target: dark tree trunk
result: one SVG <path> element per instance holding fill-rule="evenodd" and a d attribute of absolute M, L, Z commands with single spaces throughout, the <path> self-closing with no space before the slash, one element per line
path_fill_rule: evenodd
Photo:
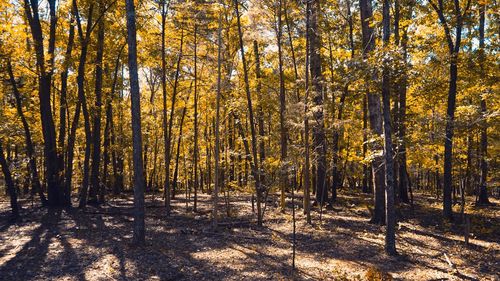
<path fill-rule="evenodd" d="M 283 5 L 282 0 L 279 0 L 278 6 L 277 21 L 277 34 L 278 56 L 279 65 L 280 95 L 280 147 L 281 145 L 280 153 L 281 168 L 280 181 L 280 203 L 281 209 L 284 213 L 285 207 L 285 191 L 287 184 L 288 175 L 287 166 L 287 136 L 286 119 L 285 121 L 286 113 L 286 97 L 283 64 L 282 37 L 283 30 L 282 25 L 282 7 Z"/>
<path fill-rule="evenodd" d="M 167 205 L 166 210 L 168 216 L 170 216 L 171 209 L 170 202 L 170 166 L 172 155 L 172 141 L 173 137 L 172 135 L 174 114 L 175 112 L 175 106 L 178 90 L 178 83 L 181 69 L 181 62 L 183 54 L 183 45 L 184 35 L 182 31 L 181 35 L 179 51 L 176 67 L 173 90 L 171 101 L 170 115 L 169 118 L 166 145 L 167 152 L 166 153 L 166 170 L 165 185 L 167 198 L 166 196 L 165 201 Z M 173 195 L 176 192 L 172 192 Z"/>
<path fill-rule="evenodd" d="M 392 135 L 390 97 L 390 72 L 388 62 L 383 62 L 382 87 L 383 111 L 383 121 L 385 168 L 385 181 L 386 191 L 385 189 L 386 205 L 385 207 L 386 211 L 385 215 L 386 221 L 385 250 L 388 255 L 396 255 L 395 234 L 395 226 L 396 222 L 394 200 L 394 168 Z M 389 45 L 390 33 L 390 11 L 389 0 L 383 0 L 383 43 L 385 48 Z"/>
<path fill-rule="evenodd" d="M 385 194 L 384 190 L 385 174 L 383 163 L 383 158 L 378 151 L 382 151 L 382 146 L 378 143 L 371 143 L 371 149 L 376 155 L 374 156 L 371 164 L 374 190 L 374 211 L 370 222 L 381 224 L 385 222 Z M 373 27 L 371 25 L 371 21 L 373 14 L 371 0 L 360 0 L 361 23 L 362 23 L 363 56 L 366 58 L 370 52 L 374 50 L 375 42 Z M 371 92 L 369 84 L 367 86 L 367 94 L 368 116 L 372 133 L 376 136 L 381 136 L 383 132 L 380 96 Z M 376 75 L 371 75 L 371 79 L 376 80 Z"/>
<path fill-rule="evenodd" d="M 319 20 L 321 11 L 320 6 L 320 0 L 313 0 L 310 6 L 310 33 L 309 31 L 310 65 L 311 78 L 313 93 L 313 100 L 315 107 L 313 114 L 315 120 L 313 128 L 313 145 L 315 154 L 316 174 L 315 180 L 316 186 L 316 200 L 318 204 L 322 205 L 326 203 L 328 199 L 328 193 L 326 183 L 326 148 L 324 124 L 323 101 L 323 81 L 321 63 L 321 42 Z"/>
<path fill-rule="evenodd" d="M 134 220 L 133 243 L 141 245 L 145 243 L 144 200 L 144 192 L 145 184 L 143 175 L 142 142 L 141 117 L 140 96 L 137 59 L 136 32 L 136 20 L 134 0 L 126 0 L 128 44 L 128 60 L 131 94 L 132 127 L 133 149 L 134 177 Z"/>
<path fill-rule="evenodd" d="M 63 70 L 61 74 L 61 86 L 59 110 L 59 116 L 60 120 L 59 129 L 58 143 L 59 149 L 59 163 L 60 167 L 66 174 L 65 158 L 67 155 L 67 149 L 69 149 L 65 147 L 65 141 L 67 126 L 67 118 L 69 118 L 67 104 L 67 89 L 69 68 L 72 58 L 72 52 L 74 45 L 75 29 L 73 16 L 71 16 L 69 31 L 69 35 L 68 42 L 64 59 Z M 67 189 L 66 179 L 62 180 L 64 188 L 64 205 L 71 205 L 71 191 Z"/>
<path fill-rule="evenodd" d="M 3 149 L 3 144 L 1 139 L 0 142 L 0 163 L 4 177 L 7 189 L 7 192 L 10 198 L 10 202 L 12 215 L 12 220 L 16 220 L 19 216 L 19 209 L 17 199 L 17 195 L 15 185 L 10 171 L 9 166 L 5 157 Z"/>
<path fill-rule="evenodd" d="M 55 127 L 52 113 L 51 100 L 51 89 L 54 57 L 56 22 L 56 0 L 49 0 L 50 25 L 48 51 L 48 60 L 45 59 L 43 33 L 40 21 L 39 8 L 38 1 L 32 1 L 24 0 L 24 6 L 27 19 L 30 26 L 35 49 L 39 83 L 38 87 L 40 103 L 40 112 L 44 144 L 45 166 L 46 180 L 48 188 L 48 205 L 53 206 L 61 205 L 63 202 L 59 173 L 60 171 L 58 161 Z"/>
<path fill-rule="evenodd" d="M 304 178 L 304 191 L 303 206 L 304 212 L 306 216 L 306 222 L 311 225 L 310 204 L 310 158 L 309 135 L 309 124 L 308 107 L 310 86 L 309 77 L 309 57 L 310 47 L 309 49 L 310 15 L 309 11 L 310 9 L 310 4 L 309 0 L 306 4 L 306 49 L 305 72 L 305 85 L 304 108 L 304 135 L 305 157 L 304 172 L 303 170 Z"/>
<path fill-rule="evenodd" d="M 443 27 L 448 46 L 450 59 L 449 72 L 449 83 L 447 107 L 447 115 L 444 146 L 444 175 L 443 198 L 443 215 L 446 219 L 451 220 L 453 219 L 452 203 L 452 187 L 453 183 L 452 176 L 452 156 L 454 129 L 454 120 L 456 105 L 457 84 L 458 76 L 458 57 L 460 48 L 463 23 L 463 17 L 467 12 L 469 5 L 468 3 L 463 14 L 462 13 L 459 0 L 454 1 L 454 15 L 455 39 L 453 40 L 450 28 L 450 21 L 446 19 L 443 9 L 443 0 L 438 0 L 437 6 L 433 1 L 429 2 L 439 17 L 440 22 Z"/>
<path fill-rule="evenodd" d="M 88 13 L 88 22 L 85 35 L 83 33 L 80 16 L 79 15 L 76 0 L 74 0 L 74 9 L 75 11 L 81 46 L 81 52 L 78 70 L 77 82 L 78 86 L 78 98 L 82 111 L 84 117 L 85 139 L 86 140 L 84 161 L 82 186 L 80 192 L 80 198 L 79 207 L 81 208 L 86 206 L 89 180 L 89 164 L 91 153 L 91 146 L 92 140 L 90 118 L 87 106 L 84 81 L 85 81 L 85 70 L 86 60 L 90 38 L 92 22 L 93 6 L 91 3 Z"/>
<path fill-rule="evenodd" d="M 198 92 L 197 62 L 197 38 L 198 26 L 195 22 L 194 33 L 194 139 L 193 158 L 194 180 L 194 196 L 193 201 L 194 199 L 193 211 L 196 212 L 197 210 L 197 195 L 199 182 L 198 175 Z"/>
<path fill-rule="evenodd" d="M 179 133 L 177 141 L 177 148 L 176 153 L 175 166 L 173 178 L 172 199 L 174 195 L 177 188 L 178 174 L 179 163 L 180 153 L 182 138 L 183 133 L 182 135 L 183 126 L 187 108 L 185 107 L 183 108 L 179 127 Z"/>
<path fill-rule="evenodd" d="M 37 164 L 34 145 L 32 140 L 32 136 L 30 128 L 22 109 L 22 103 L 21 94 L 17 86 L 10 59 L 7 62 L 7 68 L 9 75 L 9 79 L 12 86 L 16 102 L 16 107 L 17 111 L 22 123 L 25 135 L 26 148 L 27 154 L 29 160 L 28 164 L 31 178 L 30 178 L 32 185 L 32 197 L 37 193 L 39 195 L 42 205 L 46 205 L 47 201 L 41 187 L 40 180 L 37 168 Z"/>
<path fill-rule="evenodd" d="M 265 138 L 264 115 L 261 102 L 259 102 L 258 109 L 258 115 L 257 120 L 258 118 L 259 142 L 259 166 L 263 169 L 265 158 Z M 256 40 L 252 43 L 254 43 L 254 49 L 256 69 L 256 75 L 257 85 L 256 90 L 258 97 L 259 101 L 262 101 L 261 85 L 260 59 L 258 48 L 258 44 Z M 260 178 L 261 184 L 265 184 L 265 177 L 262 171 Z M 283 188 L 281 196 L 284 201 L 284 190 Z M 281 100 L 281 94 L 280 97 Z M 280 109 L 281 111 L 281 106 Z M 281 123 L 281 118 L 280 121 Z"/>
<path fill-rule="evenodd" d="M 483 97 L 481 97 L 480 105 L 482 117 L 483 120 L 481 125 L 480 142 L 480 180 L 479 187 L 478 204 L 489 204 L 488 194 L 487 189 L 487 179 L 488 171 L 487 156 L 488 154 L 487 149 L 488 147 L 487 130 L 488 127 L 486 113 L 487 115 L 487 108 L 486 99 Z M 486 4 L 482 3 L 480 7 L 480 15 L 479 36 L 480 58 L 480 65 L 481 77 L 485 77 L 484 70 L 485 56 L 485 52 L 484 48 L 485 44 L 484 32 L 485 26 L 485 22 Z"/>
<path fill-rule="evenodd" d="M 409 28 L 405 27 L 403 31 L 402 40 L 401 38 L 402 57 L 405 67 L 403 68 L 399 83 L 398 83 L 396 88 L 398 92 L 399 99 L 398 116 L 398 125 L 397 123 L 399 143 L 397 152 L 399 169 L 397 169 L 399 173 L 399 200 L 404 203 L 409 203 L 408 191 L 409 181 L 407 175 L 406 134 L 406 102 L 408 78 L 407 76 L 408 58 L 407 50 L 408 36 L 407 32 Z M 396 44 L 399 44 L 400 4 L 397 0 L 395 4 L 397 8 L 395 18 L 395 34 L 397 30 Z M 413 6 L 410 6 L 408 15 L 411 18 Z"/>
<path fill-rule="evenodd" d="M 105 6 L 101 0 L 99 4 L 100 8 L 100 13 L 103 17 L 100 19 L 98 29 L 97 50 L 95 66 L 95 98 L 94 113 L 92 141 L 92 157 L 91 184 L 89 192 L 90 202 L 98 202 L 98 194 L 100 193 L 101 185 L 99 174 L 101 154 L 101 118 L 103 74 L 102 67 L 104 47 L 105 21 L 104 23 Z"/>
<path fill-rule="evenodd" d="M 248 118 L 250 123 L 252 154 L 253 171 L 252 172 L 255 178 L 255 186 L 257 198 L 258 216 L 258 225 L 262 227 L 262 222 L 263 218 L 262 215 L 261 204 L 262 196 L 264 192 L 260 176 L 262 172 L 259 167 L 258 163 L 257 150 L 257 136 L 255 126 L 255 122 L 249 81 L 247 63 L 245 56 L 244 46 L 243 39 L 243 35 L 239 11 L 239 0 L 234 0 L 235 4 L 235 10 L 237 21 L 239 40 L 239 44 L 241 55 L 243 69 L 248 110 Z"/>
<path fill-rule="evenodd" d="M 165 1 L 160 1 L 161 15 L 161 61 L 162 73 L 161 77 L 162 93 L 163 110 L 162 111 L 162 122 L 164 142 L 165 180 L 164 178 L 164 194 L 163 194 L 166 210 L 166 215 L 169 216 L 170 214 L 170 187 L 169 178 L 170 174 L 169 169 L 169 164 L 168 162 L 170 145 L 168 141 L 167 116 L 167 100 L 166 77 L 166 56 L 165 51 L 166 21 L 166 17 L 167 9 Z"/>
<path fill-rule="evenodd" d="M 221 74 L 222 52 L 222 13 L 219 13 L 218 21 L 217 42 L 217 82 L 216 105 L 215 130 L 215 147 L 214 151 L 215 165 L 215 176 L 214 190 L 212 194 L 212 222 L 214 227 L 217 227 L 218 219 L 218 200 L 220 185 L 220 177 L 219 173 L 220 169 L 220 123 L 220 104 L 222 87 L 221 82 Z M 211 184 L 211 171 L 210 148 L 207 152 L 208 176 L 208 186 L 212 185 Z M 210 131 L 207 135 L 207 140 L 209 140 Z M 207 149 L 210 145 L 210 142 L 208 141 Z M 208 121 L 206 125 L 209 126 Z"/>

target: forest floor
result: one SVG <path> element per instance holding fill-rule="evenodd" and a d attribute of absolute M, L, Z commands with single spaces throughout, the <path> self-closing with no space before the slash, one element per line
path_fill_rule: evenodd
<path fill-rule="evenodd" d="M 459 222 L 451 224 L 442 221 L 439 200 L 423 194 L 415 194 L 415 207 L 401 205 L 398 212 L 397 239 L 398 256 L 391 257 L 384 254 L 384 227 L 369 223 L 369 195 L 341 193 L 333 210 L 312 210 L 313 225 L 306 224 L 301 208 L 296 211 L 296 238 L 297 244 L 296 270 L 292 272 L 292 216 L 289 208 L 286 214 L 281 214 L 275 203 L 277 196 L 267 204 L 264 227 L 257 227 L 249 195 L 231 195 L 228 213 L 222 197 L 220 211 L 224 217 L 219 220 L 220 225 L 216 230 L 211 228 L 209 195 L 200 195 L 197 213 L 192 212 L 192 204 L 186 209 L 186 200 L 181 196 L 172 201 L 174 206 L 171 217 L 165 219 L 162 201 L 152 202 L 151 195 L 147 195 L 146 222 L 146 247 L 131 246 L 132 228 L 132 206 L 131 195 L 112 199 L 100 208 L 90 206 L 84 210 L 76 209 L 45 209 L 24 201 L 21 221 L 14 224 L 8 224 L 8 203 L 4 199 L 0 204 L 0 280 L 368 280 L 368 271 L 389 273 L 396 280 L 500 280 L 500 200 L 493 200 L 494 206 L 478 208 L 468 204 L 465 209 L 471 220 L 471 235 L 469 246 L 464 245 L 464 225 Z M 296 204 L 301 206 L 300 199 L 296 199 Z M 291 206 L 290 198 L 286 203 Z"/>

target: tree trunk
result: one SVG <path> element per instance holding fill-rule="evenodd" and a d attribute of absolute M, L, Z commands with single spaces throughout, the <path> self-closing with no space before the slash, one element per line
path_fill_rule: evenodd
<path fill-rule="evenodd" d="M 328 193 L 326 183 L 326 146 L 324 124 L 323 101 L 323 81 L 321 63 L 321 42 L 319 20 L 321 11 L 320 6 L 320 0 L 313 0 L 310 6 L 310 33 L 309 31 L 310 64 L 311 80 L 313 88 L 313 100 L 315 107 L 313 112 L 313 116 L 315 120 L 313 128 L 313 145 L 316 159 L 315 164 L 316 169 L 315 180 L 316 200 L 318 204 L 322 205 L 328 201 Z"/>
<path fill-rule="evenodd" d="M 105 8 L 102 0 L 99 2 L 100 10 L 102 17 L 99 21 L 98 29 L 97 50 L 95 66 L 95 98 L 94 115 L 92 141 L 92 156 L 91 179 L 91 184 L 89 192 L 90 201 L 95 203 L 99 202 L 97 197 L 100 192 L 101 187 L 101 183 L 99 179 L 99 173 L 101 153 L 101 117 L 103 73 L 102 68 L 104 45 L 105 24 L 104 20 Z"/>
<path fill-rule="evenodd" d="M 480 178 L 479 189 L 478 204 L 489 204 L 488 194 L 487 189 L 487 183 L 488 167 L 487 160 L 488 154 L 487 150 L 488 146 L 487 131 L 488 126 L 487 121 L 487 107 L 486 100 L 484 96 L 481 97 L 480 105 L 482 117 L 480 139 Z M 484 48 L 485 44 L 484 32 L 485 26 L 485 22 L 486 4 L 482 3 L 480 7 L 480 20 L 479 31 L 480 65 L 481 77 L 485 77 L 484 69 L 485 57 L 485 52 Z"/>
<path fill-rule="evenodd" d="M 217 45 L 218 49 L 217 56 L 217 82 L 216 105 L 215 135 L 215 149 L 214 153 L 215 163 L 215 179 L 214 190 L 212 194 L 213 205 L 212 208 L 212 219 L 213 227 L 217 227 L 218 219 L 218 199 L 220 187 L 220 158 L 220 111 L 221 87 L 222 87 L 221 83 L 222 43 L 222 13 L 219 13 L 218 22 L 218 41 Z M 211 185 L 210 178 L 211 173 L 210 168 L 210 159 L 209 156 L 207 160 L 209 168 L 208 184 Z M 208 127 L 208 121 L 207 124 Z"/>
<path fill-rule="evenodd" d="M 179 133 L 177 142 L 176 159 L 174 171 L 173 180 L 173 186 L 172 199 L 174 195 L 177 188 L 178 174 L 179 163 L 180 153 L 182 138 L 183 133 L 182 132 L 183 128 L 184 120 L 186 113 L 187 108 L 185 107 L 183 108 L 179 127 Z M 187 199 L 186 197 L 186 201 L 187 203 Z"/>
<path fill-rule="evenodd" d="M 281 171 L 280 176 L 280 201 L 281 211 L 284 212 L 285 210 L 285 191 L 287 184 L 288 175 L 287 154 L 287 136 L 286 119 L 285 121 L 286 113 L 286 97 L 283 64 L 282 37 L 282 7 L 283 5 L 282 0 L 278 0 L 278 11 L 277 15 L 278 19 L 277 41 L 278 49 L 279 73 L 280 87 L 280 143 L 281 147 L 280 152 Z"/>
<path fill-rule="evenodd" d="M 72 58 L 72 51 L 74 46 L 75 28 L 74 23 L 74 19 L 75 18 L 71 17 L 69 29 L 69 36 L 63 66 L 63 70 L 61 74 L 61 86 L 59 110 L 59 116 L 60 120 L 59 129 L 58 143 L 59 149 L 59 163 L 60 167 L 66 174 L 65 167 L 66 169 L 65 163 L 66 152 L 68 148 L 65 147 L 65 141 L 67 126 L 66 122 L 68 117 L 67 116 L 68 109 L 67 106 L 67 88 L 69 68 Z M 63 178 L 62 182 L 64 186 L 64 205 L 71 206 L 71 190 L 68 191 L 65 178 Z"/>
<path fill-rule="evenodd" d="M 24 0 L 24 6 L 27 19 L 30 26 L 36 55 L 36 60 L 39 83 L 38 87 L 40 103 L 40 111 L 44 144 L 45 166 L 46 180 L 48 188 L 48 205 L 55 206 L 61 205 L 63 200 L 59 174 L 60 171 L 58 161 L 55 127 L 53 117 L 51 103 L 51 89 L 54 57 L 56 22 L 56 0 L 49 0 L 50 25 L 48 53 L 48 59 L 45 58 L 43 33 L 40 21 L 39 8 L 38 1 L 32 1 Z"/>
<path fill-rule="evenodd" d="M 193 158 L 194 180 L 194 198 L 193 211 L 196 212 L 197 210 L 197 194 L 199 182 L 198 177 L 198 94 L 197 87 L 198 83 L 197 78 L 197 36 L 198 26 L 195 22 L 194 33 L 194 137 Z"/>
<path fill-rule="evenodd" d="M 255 122 L 249 81 L 247 65 L 244 48 L 242 28 L 241 27 L 241 21 L 239 11 L 239 4 L 238 0 L 234 0 L 235 4 L 235 10 L 237 21 L 239 40 L 240 49 L 243 69 L 244 77 L 245 89 L 247 101 L 248 111 L 248 117 L 250 125 L 251 137 L 252 154 L 253 162 L 253 172 L 255 179 L 255 186 L 257 198 L 258 216 L 258 225 L 262 227 L 262 212 L 263 211 L 259 210 L 262 198 L 263 192 L 263 187 L 261 184 L 261 174 L 262 172 L 259 167 L 257 159 L 257 139 L 255 126 Z"/>
<path fill-rule="evenodd" d="M 308 108 L 310 84 L 309 81 L 309 46 L 310 12 L 309 14 L 310 6 L 309 0 L 306 4 L 306 50 L 305 73 L 305 79 L 304 114 L 304 134 L 305 156 L 305 162 L 303 174 L 304 174 L 304 190 L 303 207 L 306 218 L 307 223 L 311 225 L 310 204 L 310 158 L 309 135 L 309 123 Z"/>
<path fill-rule="evenodd" d="M 134 220 L 133 243 L 141 245 L 145 243 L 144 200 L 144 190 L 145 186 L 143 174 L 142 143 L 141 117 L 140 96 L 137 59 L 136 32 L 136 20 L 135 9 L 133 0 L 126 0 L 128 44 L 128 60 L 131 94 L 132 127 L 133 149 L 134 177 Z"/>
<path fill-rule="evenodd" d="M 81 106 L 84 118 L 85 138 L 85 150 L 82 186 L 80 192 L 80 198 L 79 207 L 82 208 L 86 206 L 89 180 L 89 164 L 91 153 L 91 148 L 92 140 L 90 118 L 87 106 L 85 91 L 85 70 L 86 60 L 90 38 L 92 22 L 93 4 L 90 5 L 88 13 L 88 22 L 85 35 L 83 33 L 80 18 L 77 7 L 76 0 L 73 1 L 75 9 L 77 24 L 79 32 L 81 47 L 81 52 L 78 70 L 77 82 L 78 88 L 78 99 Z"/>
<path fill-rule="evenodd" d="M 382 87 L 383 111 L 383 119 L 384 145 L 385 167 L 385 184 L 386 188 L 385 193 L 386 204 L 385 208 L 386 212 L 385 216 L 386 220 L 385 250 L 388 255 L 396 255 L 395 236 L 395 224 L 396 224 L 394 200 L 394 172 L 392 132 L 391 122 L 390 91 L 390 72 L 388 62 L 383 62 Z M 390 11 L 389 0 L 384 0 L 383 5 L 383 43 L 385 48 L 389 45 L 390 33 Z"/>
<path fill-rule="evenodd" d="M 168 161 L 170 145 L 168 140 L 169 138 L 167 126 L 167 100 L 166 77 L 166 56 L 165 52 L 166 20 L 166 16 L 167 10 L 165 0 L 159 2 L 161 10 L 161 62 L 162 72 L 161 79 L 163 104 L 162 117 L 162 122 L 164 141 L 164 153 L 165 169 L 164 190 L 164 194 L 163 194 L 167 216 L 170 216 L 170 185 L 169 178 L 170 174 Z"/>
<path fill-rule="evenodd" d="M 16 102 L 16 107 L 17 111 L 22 123 L 25 135 L 26 148 L 27 154 L 29 160 L 28 164 L 30 172 L 32 187 L 32 197 L 37 193 L 39 195 L 42 205 L 46 205 L 47 201 L 43 193 L 37 168 L 37 164 L 34 146 L 32 139 L 31 131 L 22 109 L 22 103 L 21 94 L 17 86 L 10 59 L 7 62 L 7 70 L 9 75 L 9 79 L 12 86 Z"/>
<path fill-rule="evenodd" d="M 375 154 L 371 163 L 374 189 L 374 211 L 371 220 L 372 223 L 383 224 L 385 221 L 385 206 L 384 189 L 385 173 L 383 164 L 382 147 L 378 142 L 372 142 L 371 147 L 372 153 Z M 366 59 L 371 51 L 373 51 L 375 46 L 375 41 L 373 28 L 371 25 L 371 21 L 373 14 L 371 0 L 360 0 L 361 24 L 362 22 L 363 57 Z M 377 138 L 383 134 L 380 96 L 372 92 L 371 91 L 369 83 L 367 83 L 367 94 L 368 116 L 372 133 Z M 372 75 L 368 79 L 377 80 L 376 75 Z"/>
<path fill-rule="evenodd" d="M 9 166 L 6 160 L 3 150 L 3 144 L 1 138 L 0 141 L 0 163 L 4 177 L 7 189 L 7 192 L 10 198 L 10 202 L 12 215 L 12 220 L 16 220 L 19 216 L 19 208 L 17 200 L 17 195 L 16 190 L 9 167 Z"/>

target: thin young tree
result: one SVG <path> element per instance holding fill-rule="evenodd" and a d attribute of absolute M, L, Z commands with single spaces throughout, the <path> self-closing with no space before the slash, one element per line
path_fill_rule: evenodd
<path fill-rule="evenodd" d="M 385 208 L 386 212 L 385 216 L 386 222 L 385 249 L 386 253 L 390 255 L 396 255 L 395 236 L 395 221 L 394 198 L 394 169 L 393 150 L 390 99 L 390 70 L 387 62 L 383 61 L 382 86 L 383 114 L 384 149 L 385 173 L 385 198 L 386 204 Z M 389 0 L 383 0 L 383 44 L 385 48 L 389 45 L 390 33 L 390 11 Z"/>
<path fill-rule="evenodd" d="M 480 107 L 483 120 L 481 124 L 480 143 L 480 180 L 479 189 L 478 204 L 489 204 L 487 186 L 488 164 L 487 162 L 488 146 L 487 132 L 488 126 L 486 118 L 487 110 L 487 105 L 485 95 L 481 96 Z M 486 6 L 486 2 L 482 2 L 480 5 L 479 38 L 479 57 L 480 71 L 481 77 L 485 77 L 485 35 L 484 37 L 485 29 L 485 22 Z"/>
<path fill-rule="evenodd" d="M 3 144 L 1 138 L 0 140 L 0 164 L 4 177 L 7 189 L 7 192 L 10 198 L 11 212 L 11 218 L 12 220 L 16 220 L 19 216 L 19 208 L 17 200 L 17 195 L 16 190 L 13 179 L 12 180 L 12 175 L 10 171 L 9 165 L 5 157 L 3 149 Z"/>
<path fill-rule="evenodd" d="M 212 221 L 213 227 L 217 227 L 218 220 L 218 199 L 220 187 L 220 123 L 220 110 L 221 88 L 221 80 L 222 48 L 222 13 L 220 10 L 218 20 L 217 43 L 217 81 L 216 104 L 216 109 L 215 132 L 215 150 L 214 154 L 215 162 L 215 183 L 214 190 L 212 194 L 213 205 L 212 214 Z M 219 5 L 219 9 L 222 9 L 222 0 L 218 3 Z"/>

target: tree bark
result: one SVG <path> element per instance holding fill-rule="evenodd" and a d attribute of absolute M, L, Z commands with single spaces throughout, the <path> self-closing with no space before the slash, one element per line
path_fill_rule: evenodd
<path fill-rule="evenodd" d="M 218 199 L 220 187 L 220 121 L 220 111 L 221 87 L 221 75 L 222 53 L 222 13 L 220 10 L 218 19 L 217 44 L 218 49 L 217 54 L 217 81 L 216 104 L 215 134 L 215 149 L 214 153 L 215 163 L 214 188 L 212 195 L 213 204 L 212 209 L 212 221 L 213 227 L 217 227 L 218 219 Z M 209 178 L 208 184 L 211 185 L 210 178 L 211 174 L 210 167 L 210 155 L 207 159 L 209 171 L 208 179 Z M 208 121 L 207 124 L 208 127 Z"/>
<path fill-rule="evenodd" d="M 50 25 L 48 53 L 48 60 L 45 59 L 43 33 L 40 21 L 39 8 L 38 1 L 34 1 L 24 0 L 25 13 L 29 23 L 34 44 L 39 83 L 38 88 L 40 104 L 40 111 L 44 144 L 45 166 L 46 180 L 48 188 L 48 202 L 49 206 L 57 206 L 62 204 L 62 192 L 60 184 L 59 170 L 56 140 L 56 136 L 51 104 L 51 87 L 53 70 L 56 23 L 56 0 L 49 0 Z"/>
<path fill-rule="evenodd" d="M 253 164 L 253 173 L 255 177 L 255 186 L 257 198 L 257 203 L 258 209 L 262 199 L 263 191 L 263 187 L 261 183 L 261 174 L 262 172 L 259 167 L 257 159 L 257 139 L 255 126 L 255 122 L 249 81 L 247 65 L 244 48 L 242 28 L 241 27 L 241 21 L 239 11 L 239 0 L 234 0 L 235 6 L 235 12 L 236 14 L 240 49 L 243 69 L 245 89 L 247 101 L 248 111 L 248 117 L 250 125 L 251 136 L 251 140 Z M 262 212 L 258 211 L 258 226 L 262 226 Z"/>
<path fill-rule="evenodd" d="M 326 182 L 326 146 L 324 124 L 323 101 L 323 80 L 321 64 L 321 42 L 319 20 L 321 11 L 320 8 L 320 0 L 313 0 L 310 6 L 310 33 L 309 31 L 310 65 L 311 78 L 313 93 L 313 101 L 315 106 L 313 112 L 314 121 L 313 132 L 313 144 L 315 155 L 315 165 L 316 169 L 315 180 L 316 200 L 321 206 L 328 201 L 328 194 Z"/>
<path fill-rule="evenodd" d="M 371 220 L 372 223 L 383 224 L 385 221 L 385 207 L 384 188 L 385 174 L 383 162 L 383 157 L 381 152 L 382 147 L 376 139 L 374 142 L 371 142 L 371 149 L 374 154 L 371 165 L 372 169 L 374 192 L 374 211 Z M 366 59 L 371 51 L 373 51 L 375 46 L 375 41 L 373 28 L 371 25 L 373 14 L 371 0 L 360 0 L 360 7 L 361 17 L 363 57 Z M 377 140 L 383 133 L 380 96 L 372 92 L 371 91 L 370 86 L 367 82 L 367 94 L 368 116 L 372 133 Z M 371 75 L 368 79 L 377 80 L 375 75 Z"/>
<path fill-rule="evenodd" d="M 0 140 L 0 165 L 2 169 L 3 174 L 7 189 L 7 192 L 10 198 L 11 211 L 12 215 L 12 220 L 16 220 L 19 216 L 19 208 L 17 200 L 17 195 L 16 190 L 9 167 L 4 154 L 2 140 Z"/>
<path fill-rule="evenodd" d="M 95 99 L 94 112 L 92 150 L 91 184 L 89 192 L 90 201 L 96 203 L 99 201 L 97 197 L 100 192 L 101 186 L 99 171 L 101 155 L 101 118 L 102 96 L 103 74 L 102 67 L 104 48 L 104 42 L 105 26 L 104 17 L 102 17 L 99 22 L 98 29 L 97 50 L 95 66 Z M 105 14 L 105 7 L 102 0 L 99 3 L 101 16 Z"/>
<path fill-rule="evenodd" d="M 126 0 L 127 21 L 128 61 L 130 82 L 131 98 L 132 124 L 133 152 L 134 174 L 134 214 L 133 243 L 141 245 L 145 243 L 144 200 L 144 192 L 145 184 L 143 175 L 142 142 L 141 117 L 140 96 L 140 92 L 138 74 L 137 56 L 136 35 L 136 18 L 134 0 Z"/>
<path fill-rule="evenodd" d="M 443 198 L 443 215 L 446 219 L 451 220 L 453 219 L 452 201 L 452 156 L 454 129 L 454 121 L 456 105 L 457 84 L 458 76 L 458 57 L 460 48 L 463 23 L 463 16 L 466 14 L 469 7 L 470 1 L 468 3 L 463 15 L 462 14 L 459 0 L 454 0 L 454 14 L 455 40 L 453 40 L 449 26 L 450 22 L 445 17 L 443 9 L 443 0 L 438 0 L 437 5 L 431 0 L 430 4 L 437 14 L 440 22 L 443 27 L 448 46 L 450 59 L 449 70 L 449 83 L 447 107 L 447 115 L 445 132 L 444 151 L 444 175 Z"/>
<path fill-rule="evenodd" d="M 30 172 L 32 187 L 32 197 L 38 192 L 42 205 L 48 204 L 41 187 L 40 180 L 37 168 L 37 164 L 35 152 L 35 148 L 34 144 L 32 140 L 32 136 L 30 128 L 22 109 L 22 103 L 21 94 L 17 86 L 10 59 L 7 62 L 7 70 L 9 75 L 9 79 L 12 86 L 16 102 L 16 107 L 17 111 L 22 123 L 25 135 L 26 148 L 27 154 L 29 160 L 28 164 Z"/>
<path fill-rule="evenodd" d="M 488 146 L 487 131 L 488 127 L 487 120 L 487 105 L 485 97 L 481 96 L 480 106 L 481 110 L 482 120 L 481 124 L 480 143 L 480 180 L 479 187 L 478 204 L 489 204 L 487 188 L 488 162 L 487 164 L 488 151 L 487 153 Z M 485 49 L 484 51 L 485 43 L 484 33 L 485 31 L 485 22 L 486 4 L 482 3 L 480 7 L 479 41 L 479 50 L 480 54 L 479 58 L 480 68 L 481 77 L 485 77 L 484 65 L 485 63 Z"/>
<path fill-rule="evenodd" d="M 281 211 L 284 212 L 285 210 L 285 191 L 287 184 L 288 175 L 287 154 L 287 136 L 286 119 L 285 121 L 286 113 L 286 97 L 283 64 L 282 37 L 282 7 L 283 5 L 282 0 L 278 0 L 277 27 L 277 34 L 278 56 L 279 65 L 280 95 L 280 143 L 281 147 L 280 152 L 281 171 L 280 178 L 280 201 Z"/>
<path fill-rule="evenodd" d="M 81 46 L 81 52 L 78 70 L 77 82 L 78 86 L 78 98 L 84 118 L 85 138 L 86 141 L 85 146 L 85 150 L 82 185 L 80 192 L 80 198 L 79 207 L 82 208 L 86 206 L 89 180 L 89 165 L 91 154 L 92 135 L 91 130 L 90 118 L 87 106 L 84 81 L 85 81 L 85 74 L 86 60 L 88 49 L 88 45 L 90 41 L 91 28 L 92 24 L 93 4 L 90 5 L 88 13 L 88 22 L 85 34 L 84 36 L 76 0 L 74 0 L 73 3 L 78 27 Z"/>
<path fill-rule="evenodd" d="M 390 71 L 386 61 L 383 64 L 382 85 L 383 113 L 384 150 L 385 162 L 385 184 L 386 188 L 385 192 L 386 210 L 385 216 L 386 222 L 385 249 L 386 253 L 390 255 L 396 255 L 395 234 L 395 226 L 396 220 L 395 216 L 394 195 L 394 168 L 392 135 L 390 97 Z M 389 0 L 383 0 L 383 43 L 385 48 L 389 45 L 390 33 L 390 11 Z"/>

